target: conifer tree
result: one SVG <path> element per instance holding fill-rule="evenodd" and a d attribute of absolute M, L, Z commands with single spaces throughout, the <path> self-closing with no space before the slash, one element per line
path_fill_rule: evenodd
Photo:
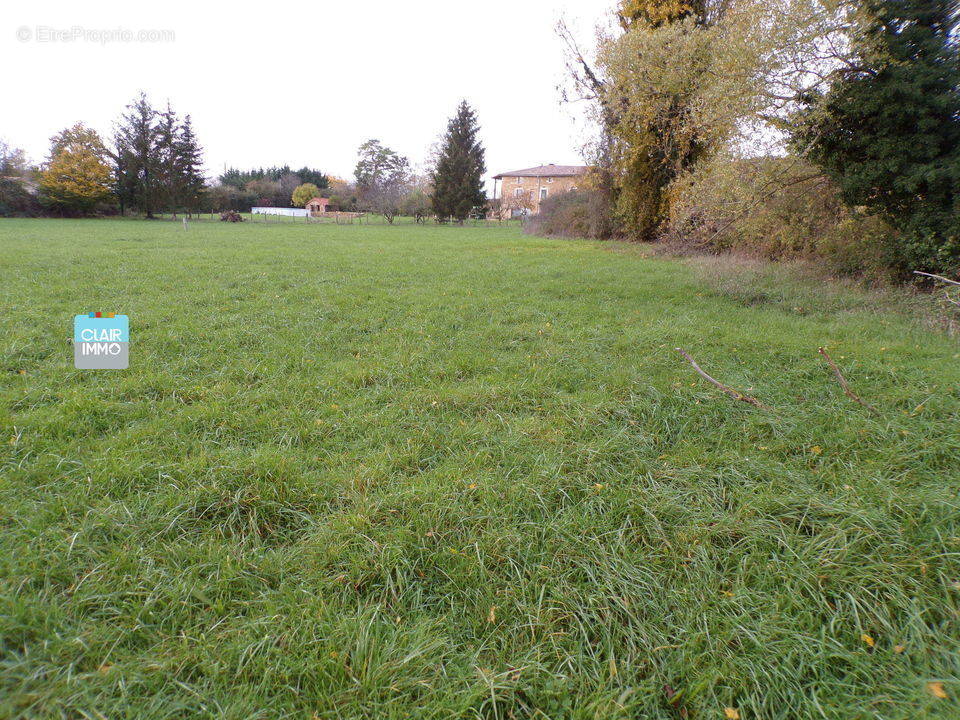
<path fill-rule="evenodd" d="M 900 233 L 893 257 L 903 271 L 960 272 L 960 59 L 956 35 L 958 21 L 956 0 L 865 0 L 855 12 L 852 42 L 858 61 L 847 69 L 826 93 L 811 97 L 795 139 L 796 146 L 810 149 L 810 158 L 839 184 L 845 201 L 852 206 L 864 206 L 884 216 Z"/>
<path fill-rule="evenodd" d="M 121 116 L 121 122 L 115 133 L 115 156 L 116 193 L 121 201 L 121 207 L 132 206 L 146 213 L 147 217 L 152 217 L 159 204 L 160 189 L 157 144 L 156 112 L 151 106 L 143 92 L 133 103 L 127 106 L 127 112 Z"/>
<path fill-rule="evenodd" d="M 157 112 L 142 92 L 122 117 L 114 135 L 115 152 L 110 154 L 114 162 L 115 190 L 122 211 L 127 207 L 135 207 L 151 218 L 155 211 L 162 209 L 176 213 L 183 208 L 189 213 L 198 210 L 205 183 L 203 172 L 202 150 L 193 129 L 189 114 L 181 121 L 168 102 L 165 110 Z"/>
<path fill-rule="evenodd" d="M 485 171 L 484 150 L 477 137 L 479 128 L 475 113 L 466 101 L 461 101 L 456 115 L 449 120 L 448 126 L 432 176 L 433 192 L 431 199 L 432 208 L 438 219 L 442 222 L 452 219 L 462 223 L 475 208 L 484 206 L 486 199 L 482 177 Z"/>
<path fill-rule="evenodd" d="M 171 211 L 175 217 L 180 204 L 181 192 L 181 180 L 178 131 L 178 118 L 168 102 L 165 110 L 158 113 L 158 121 L 156 127 L 156 175 L 159 198 L 162 208 Z"/>
<path fill-rule="evenodd" d="M 205 186 L 205 178 L 203 172 L 203 153 L 192 127 L 192 119 L 188 113 L 184 118 L 179 130 L 177 141 L 177 148 L 180 191 L 180 196 L 185 210 L 189 213 L 195 212 L 199 209 L 201 197 Z"/>

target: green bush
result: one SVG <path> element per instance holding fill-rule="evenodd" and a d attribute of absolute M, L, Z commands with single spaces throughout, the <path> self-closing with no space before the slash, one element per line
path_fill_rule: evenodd
<path fill-rule="evenodd" d="M 0 217 L 34 217 L 42 214 L 42 209 L 36 196 L 29 191 L 23 182 L 15 178 L 0 177 Z"/>
<path fill-rule="evenodd" d="M 835 183 L 795 157 L 766 157 L 746 160 L 724 160 L 706 168 L 676 187 L 669 228 L 665 239 L 675 246 L 718 252 L 731 251 L 777 261 L 803 259 L 816 261 L 832 275 L 877 280 L 892 277 L 900 235 L 878 216 L 845 206 Z"/>
<path fill-rule="evenodd" d="M 616 229 L 609 204 L 601 192 L 596 190 L 576 190 L 551 196 L 541 203 L 539 214 L 530 218 L 525 225 L 525 231 L 537 235 L 602 239 L 608 238 L 616 234 Z"/>

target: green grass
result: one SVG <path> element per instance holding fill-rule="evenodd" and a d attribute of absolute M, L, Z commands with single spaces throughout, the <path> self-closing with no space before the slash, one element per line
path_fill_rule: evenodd
<path fill-rule="evenodd" d="M 164 222 L 3 220 L 0 231 L 0 718 L 608 718 L 721 719 L 727 707 L 748 718 L 960 718 L 960 433 L 960 368 L 957 343 L 851 289 L 805 290 L 802 306 L 774 287 L 753 293 L 712 284 L 692 264 L 642 256 L 635 248 L 523 237 L 516 228 L 373 227 L 207 223 L 187 231 Z M 131 320 L 131 367 L 124 372 L 72 369 L 72 315 L 93 310 L 126 312 Z M 699 379 L 673 350 L 685 347 L 708 372 L 775 408 L 766 413 L 730 399 Z M 876 417 L 844 396 L 815 350 L 826 345 L 858 393 L 882 410 Z"/>

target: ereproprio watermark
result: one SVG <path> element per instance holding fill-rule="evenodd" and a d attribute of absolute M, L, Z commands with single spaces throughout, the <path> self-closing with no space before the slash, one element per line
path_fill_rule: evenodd
<path fill-rule="evenodd" d="M 104 45 L 114 43 L 158 43 L 175 41 L 175 31 L 171 29 L 133 29 L 120 27 L 114 28 L 91 28 L 80 26 L 73 26 L 69 28 L 58 28 L 44 25 L 32 26 L 23 25 L 16 30 L 16 37 L 20 42 L 61 43 L 87 43 Z"/>

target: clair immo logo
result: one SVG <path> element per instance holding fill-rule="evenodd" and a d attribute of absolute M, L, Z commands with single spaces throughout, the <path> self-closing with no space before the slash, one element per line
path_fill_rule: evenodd
<path fill-rule="evenodd" d="M 75 367 L 79 369 L 126 369 L 128 365 L 129 331 L 129 316 L 110 313 L 92 312 L 85 315 L 76 315 L 74 319 L 74 353 Z"/>

